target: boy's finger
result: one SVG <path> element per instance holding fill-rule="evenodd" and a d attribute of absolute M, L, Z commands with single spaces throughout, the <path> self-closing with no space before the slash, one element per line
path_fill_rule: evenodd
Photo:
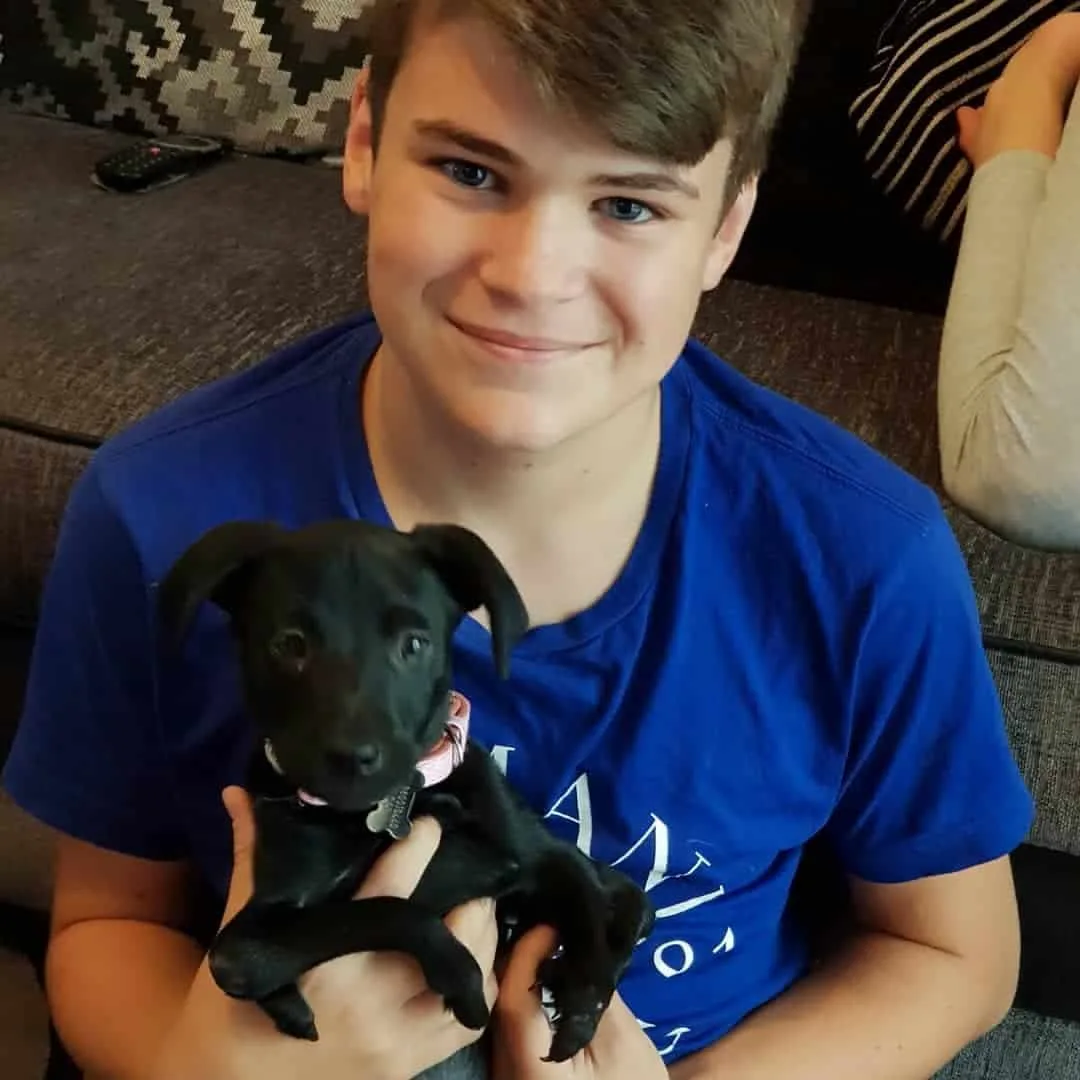
<path fill-rule="evenodd" d="M 408 836 L 393 843 L 377 860 L 356 893 L 356 898 L 360 899 L 378 896 L 391 896 L 405 898 L 411 896 L 439 845 L 441 838 L 441 828 L 435 818 L 423 817 L 414 821 Z"/>
<path fill-rule="evenodd" d="M 498 944 L 498 930 L 495 920 L 495 903 L 489 898 L 479 898 L 458 906 L 448 914 L 445 921 L 449 929 L 473 954 L 486 976 L 493 968 Z"/>
<path fill-rule="evenodd" d="M 551 1045 L 552 1031 L 541 1003 L 540 989 L 537 985 L 537 967 L 556 950 L 557 940 L 555 932 L 547 926 L 539 926 L 526 933 L 514 948 L 500 982 L 495 1007 L 498 1029 L 497 1052 L 511 1063 L 538 1060 L 548 1055 Z"/>
<path fill-rule="evenodd" d="M 223 920 L 226 921 L 247 902 L 252 890 L 252 850 L 254 845 L 255 827 L 250 797 L 244 789 L 231 784 L 222 791 L 222 800 L 231 822 L 233 843 L 233 866 Z"/>
<path fill-rule="evenodd" d="M 527 932 L 514 947 L 500 981 L 499 996 L 499 1010 L 517 1014 L 538 1012 L 540 1002 L 539 991 L 534 989 L 538 981 L 537 967 L 555 952 L 559 940 L 553 928 L 541 925 Z"/>

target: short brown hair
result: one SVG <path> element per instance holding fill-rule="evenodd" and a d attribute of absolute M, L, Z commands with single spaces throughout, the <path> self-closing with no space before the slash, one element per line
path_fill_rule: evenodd
<path fill-rule="evenodd" d="M 388 93 L 408 45 L 410 29 L 419 10 L 438 19 L 469 13 L 484 19 L 508 43 L 543 102 L 583 122 L 620 150 L 677 165 L 695 165 L 725 136 L 733 142 L 733 159 L 728 180 L 729 198 L 764 167 L 772 134 L 783 103 L 805 22 L 809 0 L 619 0 L 375 0 L 368 12 L 371 40 L 369 89 L 374 141 L 377 145 Z"/>

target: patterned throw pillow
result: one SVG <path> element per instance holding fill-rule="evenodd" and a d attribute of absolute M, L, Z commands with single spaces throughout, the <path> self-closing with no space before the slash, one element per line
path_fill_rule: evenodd
<path fill-rule="evenodd" d="M 861 147 L 873 178 L 880 188 L 923 228 L 947 242 L 956 239 L 964 213 L 972 168 L 957 143 L 956 110 L 963 105 L 978 106 L 1013 54 L 1038 26 L 1060 12 L 1080 9 L 1078 0 L 904 0 L 881 32 L 865 88 L 849 107 Z"/>
<path fill-rule="evenodd" d="M 365 60 L 365 0 L 4 0 L 0 5 L 0 100 L 21 110 L 141 134 L 189 133 L 230 139 L 239 150 L 255 153 L 340 151 L 347 122 L 349 99 L 356 77 Z"/>

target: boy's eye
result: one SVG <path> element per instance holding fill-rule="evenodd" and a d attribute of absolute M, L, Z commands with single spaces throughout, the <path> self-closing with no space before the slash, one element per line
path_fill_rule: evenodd
<path fill-rule="evenodd" d="M 475 190 L 490 190 L 498 183 L 498 177 L 490 168 L 462 159 L 438 159 L 433 164 L 458 186 Z M 641 224 L 665 216 L 646 204 L 631 198 L 618 196 L 602 200 L 601 204 L 606 214 L 618 223 Z"/>
<path fill-rule="evenodd" d="M 448 159 L 438 162 L 438 165 L 445 174 L 456 183 L 464 187 L 479 189 L 485 187 L 485 181 L 493 176 L 491 170 L 483 166 L 467 161 L 456 159 Z"/>
<path fill-rule="evenodd" d="M 618 222 L 623 223 L 635 224 L 647 222 L 659 216 L 654 210 L 642 202 L 625 197 L 612 197 L 603 201 L 610 216 Z"/>

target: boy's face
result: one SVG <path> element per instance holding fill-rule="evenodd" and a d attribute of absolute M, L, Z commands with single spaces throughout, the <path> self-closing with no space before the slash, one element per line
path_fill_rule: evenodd
<path fill-rule="evenodd" d="M 418 25 L 388 98 L 378 152 L 372 161 L 369 112 L 362 81 L 355 96 L 344 169 L 344 193 L 351 210 L 369 217 L 368 277 L 372 307 L 384 336 L 380 361 L 396 366 L 423 403 L 493 448 L 542 453 L 650 398 L 684 346 L 702 291 L 716 286 L 734 256 L 754 203 L 755 186 L 747 185 L 718 229 L 731 148 L 723 141 L 698 166 L 676 169 L 614 150 L 596 136 L 545 112 L 501 40 L 477 19 L 465 18 Z"/>

